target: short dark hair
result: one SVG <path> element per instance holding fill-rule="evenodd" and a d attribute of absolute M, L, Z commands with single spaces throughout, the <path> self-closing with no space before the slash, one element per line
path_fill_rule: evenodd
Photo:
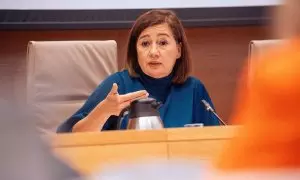
<path fill-rule="evenodd" d="M 180 84 L 184 83 L 188 77 L 190 72 L 191 66 L 191 62 L 190 51 L 188 46 L 187 39 L 185 34 L 184 29 L 179 19 L 173 11 L 167 10 L 151 10 L 139 16 L 134 24 L 130 32 L 127 49 L 127 58 L 125 63 L 125 67 L 129 72 L 130 76 L 137 77 L 137 71 L 139 67 L 137 56 L 137 51 L 136 46 L 138 38 L 144 29 L 152 26 L 166 23 L 170 28 L 174 37 L 175 41 L 179 44 L 181 44 L 181 56 L 176 62 L 173 69 L 174 75 L 173 79 L 173 83 Z"/>

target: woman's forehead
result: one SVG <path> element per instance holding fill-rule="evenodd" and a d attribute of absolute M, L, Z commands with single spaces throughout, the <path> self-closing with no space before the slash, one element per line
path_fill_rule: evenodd
<path fill-rule="evenodd" d="M 164 23 L 165 24 L 162 24 L 151 26 L 142 31 L 139 37 L 140 38 L 144 36 L 151 35 L 166 35 L 171 37 L 172 36 L 172 32 L 168 24 Z"/>

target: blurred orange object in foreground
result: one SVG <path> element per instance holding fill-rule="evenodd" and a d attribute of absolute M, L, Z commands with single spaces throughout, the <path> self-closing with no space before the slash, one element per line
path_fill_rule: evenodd
<path fill-rule="evenodd" d="M 277 168 L 300 168 L 300 112 L 299 108 L 300 98 L 300 38 L 296 38 L 287 42 L 281 47 L 272 50 L 255 61 L 259 62 L 255 68 L 252 80 L 247 88 L 240 89 L 235 113 L 233 117 L 233 121 L 243 125 L 236 137 L 228 145 L 216 163 L 217 169 L 228 172 L 232 171 L 249 170 L 265 170 Z"/>

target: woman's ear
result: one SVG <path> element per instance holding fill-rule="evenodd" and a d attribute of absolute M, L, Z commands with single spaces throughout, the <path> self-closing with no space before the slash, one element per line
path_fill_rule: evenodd
<path fill-rule="evenodd" d="M 181 56 L 182 49 L 182 45 L 183 44 L 179 43 L 177 45 L 177 54 L 176 58 L 179 59 Z"/>

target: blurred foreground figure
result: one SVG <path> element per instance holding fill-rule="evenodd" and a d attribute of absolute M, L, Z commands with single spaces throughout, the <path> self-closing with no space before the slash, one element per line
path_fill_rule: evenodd
<path fill-rule="evenodd" d="M 280 47 L 271 50 L 258 59 L 253 60 L 257 62 L 254 72 L 252 80 L 247 88 L 240 89 L 237 103 L 237 107 L 232 120 L 244 125 L 237 134 L 237 137 L 232 140 L 224 150 L 222 155 L 216 164 L 217 169 L 218 179 L 239 179 L 243 178 L 252 179 L 300 179 L 300 113 L 299 109 L 300 95 L 300 0 L 288 0 L 284 6 L 278 11 L 277 18 L 277 30 L 275 30 L 277 37 L 286 38 L 285 43 Z"/>
<path fill-rule="evenodd" d="M 44 144 L 43 143 L 36 132 L 33 124 L 30 120 L 30 114 L 25 107 L 25 106 L 15 102 L 13 102 L 13 98 L 7 98 L 7 96 L 5 101 L 4 98 L 0 98 L 0 115 L 1 113 L 0 128 L 1 134 L 0 139 L 1 147 L 0 160 L 1 158 L 0 167 L 0 179 L 3 180 L 72 180 L 79 180 L 79 175 L 65 164 L 63 163 L 51 153 L 51 149 Z M 1 91 L 5 91 L 4 87 L 2 87 Z"/>
<path fill-rule="evenodd" d="M 240 93 L 237 110 L 233 120 L 244 125 L 237 134 L 239 136 L 232 140 L 228 146 L 224 151 L 217 165 L 217 168 L 227 173 L 238 173 L 250 171 L 257 171 L 268 172 L 272 174 L 281 174 L 285 172 L 290 175 L 294 174 L 300 180 L 300 113 L 299 109 L 300 95 L 300 39 L 294 39 L 289 41 L 282 47 L 274 50 L 262 57 L 261 61 L 256 68 L 253 79 L 248 89 Z M 286 179 L 285 175 L 282 179 Z"/>

